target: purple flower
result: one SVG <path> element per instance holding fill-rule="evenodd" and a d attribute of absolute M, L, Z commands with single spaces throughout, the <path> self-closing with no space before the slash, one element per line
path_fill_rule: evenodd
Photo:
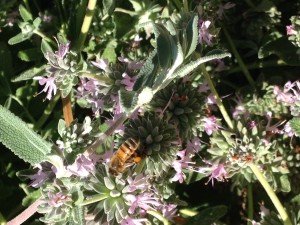
<path fill-rule="evenodd" d="M 146 210 L 144 211 L 151 210 L 155 210 L 154 206 L 159 207 L 161 204 L 156 197 L 153 197 L 154 194 L 153 193 L 145 192 L 141 194 L 136 196 L 131 194 L 126 195 L 125 198 L 126 199 L 128 204 L 130 207 L 128 212 L 131 214 L 133 214 L 137 208 L 141 210 Z"/>
<path fill-rule="evenodd" d="M 150 188 L 152 186 L 149 183 L 149 176 L 146 176 L 141 173 L 140 172 L 133 180 L 130 176 L 127 178 L 127 182 L 130 184 L 124 188 L 122 192 L 125 193 L 133 192 L 139 189 L 144 191 Z"/>
<path fill-rule="evenodd" d="M 199 29 L 198 34 L 199 32 L 199 43 L 202 44 L 205 42 L 207 45 L 212 46 L 212 39 L 214 36 L 210 34 L 208 30 L 210 25 L 211 25 L 211 21 L 206 20 L 208 21 L 199 20 L 198 24 L 200 28 Z"/>
<path fill-rule="evenodd" d="M 194 137 L 192 140 L 188 140 L 187 142 L 186 153 L 187 155 L 192 156 L 200 150 L 201 144 L 200 139 L 198 137 Z"/>
<path fill-rule="evenodd" d="M 189 164 L 195 164 L 194 162 L 190 161 L 190 155 L 186 153 L 188 152 L 186 150 L 182 150 L 177 152 L 177 156 L 181 159 L 173 161 L 172 166 L 175 169 L 176 173 L 172 179 L 170 181 L 172 182 L 179 181 L 179 183 L 182 183 L 184 180 L 184 174 L 182 170 L 184 168 L 188 169 L 193 170 L 193 167 Z"/>
<path fill-rule="evenodd" d="M 207 81 L 204 81 L 203 83 L 199 85 L 198 90 L 198 92 L 203 93 L 205 93 L 209 90 L 211 89 L 209 87 Z"/>
<path fill-rule="evenodd" d="M 142 68 L 143 64 L 143 62 L 138 62 L 130 61 L 128 58 L 118 57 L 118 59 L 120 62 L 127 63 L 128 65 L 128 69 L 131 70 L 138 70 Z"/>
<path fill-rule="evenodd" d="M 106 59 L 99 59 L 99 60 L 95 62 L 94 61 L 90 62 L 95 66 L 103 70 L 103 71 L 107 71 L 105 72 L 109 71 L 108 62 L 108 60 Z"/>
<path fill-rule="evenodd" d="M 95 171 L 95 162 L 94 162 L 88 157 L 82 154 L 78 156 L 75 162 L 71 165 L 67 166 L 67 169 L 73 174 L 77 176 L 84 177 L 88 177 L 91 172 Z"/>
<path fill-rule="evenodd" d="M 125 89 L 128 91 L 132 91 L 133 89 L 134 84 L 137 78 L 136 76 L 132 77 L 130 77 L 127 73 L 123 73 L 122 76 L 123 78 L 121 82 L 120 83 L 125 85 Z"/>
<path fill-rule="evenodd" d="M 55 53 L 51 52 L 47 52 L 47 53 L 46 57 L 51 66 L 57 68 L 61 68 L 66 70 L 69 69 L 69 65 L 68 67 L 63 61 L 64 57 L 66 56 L 69 51 L 70 47 L 70 42 L 68 41 L 65 43 L 64 44 L 60 43 L 56 37 L 54 37 L 57 43 L 58 47 L 58 51 L 55 51 Z"/>
<path fill-rule="evenodd" d="M 128 218 L 122 220 L 121 223 L 121 225 L 143 225 L 142 221 L 143 222 L 149 222 L 146 218 L 134 219 L 130 217 L 126 217 Z"/>
<path fill-rule="evenodd" d="M 276 96 L 277 94 L 276 98 L 277 102 L 293 103 L 294 102 L 293 95 L 289 93 L 283 92 L 280 90 L 278 86 L 274 86 L 274 90 L 273 92 Z"/>
<path fill-rule="evenodd" d="M 214 95 L 211 93 L 207 98 L 206 102 L 207 102 L 208 105 L 212 105 L 216 104 L 216 100 Z"/>
<path fill-rule="evenodd" d="M 34 80 L 38 80 L 40 85 L 45 85 L 45 86 L 42 91 L 37 94 L 37 95 L 41 93 L 42 92 L 47 92 L 47 97 L 45 97 L 49 100 L 51 100 L 52 96 L 52 92 L 54 96 L 55 95 L 57 91 L 57 88 L 55 82 L 55 78 L 53 77 L 45 77 L 47 78 L 38 76 L 33 78 Z"/>
<path fill-rule="evenodd" d="M 159 211 L 161 211 L 164 218 L 168 219 L 166 220 L 170 220 L 175 216 L 176 216 L 177 209 L 177 205 L 175 204 L 165 204 L 159 207 Z"/>
<path fill-rule="evenodd" d="M 54 207 L 58 207 L 62 205 L 68 200 L 69 200 L 69 197 L 67 196 L 62 192 L 55 193 L 49 192 L 48 193 L 49 202 L 48 202 L 50 206 Z"/>
<path fill-rule="evenodd" d="M 297 33 L 297 31 L 295 29 L 292 25 L 287 25 L 289 26 L 286 26 L 287 35 L 296 35 Z"/>
<path fill-rule="evenodd" d="M 41 186 L 49 177 L 52 172 L 53 171 L 43 171 L 42 165 L 38 164 L 35 166 L 38 168 L 38 172 L 35 174 L 27 176 L 33 181 L 30 184 L 32 187 L 37 188 Z"/>
<path fill-rule="evenodd" d="M 205 117 L 202 119 L 205 132 L 209 135 L 210 135 L 215 131 L 220 129 L 222 127 L 217 124 L 217 118 L 213 116 L 209 116 L 211 117 Z"/>
<path fill-rule="evenodd" d="M 222 164 L 214 165 L 210 168 L 211 170 L 211 174 L 209 179 L 207 183 L 211 181 L 212 181 L 212 185 L 214 185 L 214 179 L 216 179 L 218 181 L 223 181 L 228 177 L 228 173 L 226 171 L 224 167 L 224 164 L 220 163 Z"/>
<path fill-rule="evenodd" d="M 290 137 L 293 137 L 294 135 L 297 136 L 292 129 L 289 122 L 287 122 L 284 127 L 283 132 Z"/>

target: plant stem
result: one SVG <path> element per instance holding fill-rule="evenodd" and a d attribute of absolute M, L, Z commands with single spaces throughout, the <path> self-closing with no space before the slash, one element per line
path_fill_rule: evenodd
<path fill-rule="evenodd" d="M 109 197 L 106 195 L 100 194 L 96 194 L 98 195 L 95 195 L 86 200 L 83 201 L 80 205 L 80 206 L 84 206 L 90 204 L 101 201 Z"/>
<path fill-rule="evenodd" d="M 253 187 L 251 183 L 249 185 L 248 183 L 247 192 L 247 196 L 248 210 L 247 208 L 248 214 L 248 218 L 249 220 L 247 224 L 250 225 L 252 225 L 253 215 L 253 190 L 252 186 Z"/>
<path fill-rule="evenodd" d="M 44 34 L 41 32 L 36 30 L 33 32 L 39 36 L 44 39 L 53 46 L 56 47 L 57 46 L 56 42 L 55 42 Z"/>
<path fill-rule="evenodd" d="M 96 141 L 89 146 L 87 147 L 86 151 L 90 153 L 94 152 L 106 139 L 109 136 L 126 120 L 128 116 L 127 117 L 126 113 L 123 113 L 114 123 L 113 125 L 109 127 L 106 131 L 99 136 Z"/>
<path fill-rule="evenodd" d="M 80 51 L 84 45 L 84 43 L 86 39 L 87 34 L 91 24 L 95 8 L 97 1 L 98 0 L 89 0 L 86 12 L 81 29 L 81 31 L 77 42 L 75 45 L 75 51 Z"/>
<path fill-rule="evenodd" d="M 171 223 L 166 219 L 161 215 L 163 214 L 161 214 L 156 211 L 152 210 L 148 210 L 147 213 L 148 214 L 149 214 L 155 217 L 162 222 L 163 222 L 164 225 L 171 225 Z"/>
<path fill-rule="evenodd" d="M 36 212 L 38 207 L 41 203 L 41 198 L 39 198 L 32 204 L 27 208 L 20 214 L 12 220 L 7 223 L 7 225 L 19 225 L 26 221 L 28 219 Z"/>
<path fill-rule="evenodd" d="M 237 50 L 229 34 L 225 28 L 222 29 L 228 42 L 235 57 L 245 76 L 252 88 L 255 89 L 255 83 L 251 76 L 251 75 L 245 64 L 240 56 L 240 55 Z"/>
<path fill-rule="evenodd" d="M 267 193 L 269 197 L 273 203 L 278 212 L 282 219 L 284 223 L 284 225 L 292 225 L 291 221 L 288 216 L 283 206 L 276 195 L 272 188 L 267 181 L 259 169 L 256 165 L 251 163 L 249 166 Z"/>
<path fill-rule="evenodd" d="M 202 71 L 204 76 L 207 81 L 211 91 L 212 91 L 213 94 L 217 104 L 223 117 L 227 124 L 232 130 L 233 128 L 233 124 L 223 104 L 221 99 L 218 94 L 210 77 L 210 76 L 207 71 L 204 64 L 201 64 L 200 67 L 201 71 Z"/>
<path fill-rule="evenodd" d="M 66 121 L 66 126 L 68 127 L 71 123 L 73 120 L 72 106 L 71 101 L 71 94 L 70 94 L 64 98 L 61 96 L 63 108 L 63 112 L 65 123 Z"/>
<path fill-rule="evenodd" d="M 183 0 L 183 7 L 185 12 L 188 12 L 189 11 L 188 6 L 188 1 L 187 0 Z"/>
<path fill-rule="evenodd" d="M 127 14 L 131 16 L 136 16 L 137 14 L 137 12 L 128 10 L 121 8 L 115 8 L 115 10 L 113 11 L 117 12 L 121 12 Z"/>

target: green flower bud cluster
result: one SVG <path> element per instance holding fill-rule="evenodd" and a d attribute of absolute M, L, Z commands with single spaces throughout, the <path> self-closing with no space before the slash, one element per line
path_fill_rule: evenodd
<path fill-rule="evenodd" d="M 65 122 L 61 120 L 59 123 L 58 131 L 62 139 L 63 140 L 57 140 L 57 144 L 62 148 L 64 156 L 68 163 L 68 164 L 72 164 L 75 160 L 78 154 L 83 152 L 87 146 L 91 145 L 92 143 L 95 139 L 97 135 L 97 133 L 96 124 L 93 124 L 90 118 L 87 116 L 81 125 L 77 120 L 72 121 L 72 123 L 67 128 Z"/>
<path fill-rule="evenodd" d="M 163 172 L 167 172 L 170 168 L 173 161 L 176 157 L 176 149 L 175 143 L 177 139 L 177 134 L 175 129 L 173 125 L 169 124 L 165 118 L 160 118 L 159 115 L 152 113 L 147 113 L 142 117 L 138 117 L 137 119 L 129 120 L 125 127 L 124 135 L 122 138 L 122 140 L 132 137 L 139 138 L 141 143 L 139 148 L 142 156 L 146 156 L 145 159 L 145 166 L 144 171 L 148 174 L 154 174 L 160 176 Z"/>
<path fill-rule="evenodd" d="M 198 91 L 190 82 L 183 82 L 182 80 L 175 83 L 172 83 L 162 90 L 157 93 L 151 103 L 152 108 L 155 109 L 165 110 L 165 112 L 169 118 L 169 122 L 174 124 L 177 128 L 179 132 L 179 136 L 184 140 L 190 139 L 194 136 L 196 136 L 198 127 L 202 113 L 204 113 L 205 100 L 204 96 L 200 93 Z"/>

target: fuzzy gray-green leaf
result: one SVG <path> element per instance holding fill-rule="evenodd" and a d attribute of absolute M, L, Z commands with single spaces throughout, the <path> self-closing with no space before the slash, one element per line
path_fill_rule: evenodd
<path fill-rule="evenodd" d="M 157 48 L 159 63 L 160 65 L 163 69 L 168 68 L 171 62 L 172 55 L 171 55 L 173 51 L 172 48 L 173 44 L 173 40 L 170 35 L 166 28 L 162 25 L 160 24 L 156 24 L 152 26 L 154 27 L 154 29 L 155 37 L 156 35 Z"/>
<path fill-rule="evenodd" d="M 120 90 L 119 93 L 120 103 L 122 108 L 124 109 L 126 113 L 130 113 L 132 109 L 134 109 L 137 103 L 137 97 L 136 92 L 132 91 L 130 91 Z"/>
<path fill-rule="evenodd" d="M 189 63 L 181 67 L 174 72 L 171 77 L 172 79 L 177 78 L 183 77 L 194 70 L 195 69 L 200 65 L 206 62 L 216 59 L 221 59 L 227 57 L 231 57 L 231 54 L 229 53 L 224 53 L 223 51 L 217 50 L 216 51 L 209 53 L 205 56 Z"/>
<path fill-rule="evenodd" d="M 20 75 L 13 79 L 12 78 L 12 82 L 15 82 L 27 80 L 31 79 L 36 76 L 43 76 L 45 74 L 45 70 L 47 66 L 48 65 L 43 65 L 39 67 L 34 67 L 21 73 Z"/>
<path fill-rule="evenodd" d="M 198 43 L 198 26 L 197 28 L 198 22 L 198 16 L 196 15 L 194 15 L 190 20 L 187 26 L 186 32 L 187 36 L 187 42 L 188 46 L 186 56 L 185 54 L 185 58 L 186 58 L 195 51 L 196 47 Z"/>
<path fill-rule="evenodd" d="M 0 107 L 0 140 L 5 146 L 11 150 L 18 156 L 25 161 L 33 165 L 41 162 L 46 159 L 46 154 L 50 153 L 51 149 L 51 145 L 43 139 L 26 125 L 21 119 L 17 117 L 8 110 L 1 106 Z"/>
<path fill-rule="evenodd" d="M 155 50 L 152 52 L 151 52 L 148 58 L 139 72 L 138 76 L 133 88 L 134 91 L 137 91 L 145 86 L 152 87 L 152 85 L 156 76 L 156 75 L 158 68 L 158 60 L 157 51 Z"/>
<path fill-rule="evenodd" d="M 34 33 L 28 33 L 24 34 L 20 33 L 16 35 L 8 40 L 8 43 L 11 45 L 17 44 L 26 40 L 30 38 L 33 34 Z"/>
<path fill-rule="evenodd" d="M 300 119 L 299 117 L 295 117 L 291 120 L 289 121 L 291 122 L 289 122 L 292 129 L 298 137 L 299 135 L 300 137 Z"/>
<path fill-rule="evenodd" d="M 32 20 L 33 19 L 31 13 L 22 5 L 19 6 L 19 11 L 22 18 L 25 22 L 28 21 Z"/>

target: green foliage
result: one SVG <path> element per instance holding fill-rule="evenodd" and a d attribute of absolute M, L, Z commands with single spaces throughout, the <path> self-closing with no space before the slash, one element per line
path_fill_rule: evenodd
<path fill-rule="evenodd" d="M 290 125 L 292 129 L 298 137 L 299 135 L 300 137 L 300 118 L 296 117 L 293 118 L 293 119 L 289 121 Z"/>
<path fill-rule="evenodd" d="M 193 225 L 203 225 L 212 224 L 216 222 L 221 218 L 227 213 L 227 206 L 221 205 L 217 206 L 211 207 L 201 210 L 196 216 L 194 216 L 188 220 L 188 224 Z"/>
<path fill-rule="evenodd" d="M 0 105 L 0 139 L 3 144 L 8 148 L 13 151 L 16 155 L 25 161 L 33 165 L 41 162 L 46 159 L 46 154 L 50 153 L 51 149 L 51 144 L 42 139 L 42 138 L 31 129 L 20 119 L 14 115 L 6 109 Z"/>

